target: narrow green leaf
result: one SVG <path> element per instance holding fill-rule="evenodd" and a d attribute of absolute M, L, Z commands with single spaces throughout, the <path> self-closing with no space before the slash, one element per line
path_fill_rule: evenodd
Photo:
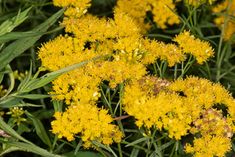
<path fill-rule="evenodd" d="M 8 97 L 2 100 L 0 100 L 0 107 L 3 108 L 9 108 L 14 106 L 18 104 L 19 104 L 22 99 L 18 98 L 10 97 Z"/>
<path fill-rule="evenodd" d="M 125 147 L 127 147 L 132 146 L 145 141 L 149 139 L 148 137 L 144 137 L 142 138 L 141 138 L 126 145 Z"/>
<path fill-rule="evenodd" d="M 10 40 L 14 40 L 28 37 L 37 36 L 43 34 L 40 32 L 33 32 L 29 31 L 27 32 L 11 32 L 7 33 L 2 36 L 0 36 L 0 43 L 4 43 L 10 41 Z"/>
<path fill-rule="evenodd" d="M 139 149 L 135 148 L 133 148 L 131 153 L 130 157 L 138 157 L 139 151 Z"/>
<path fill-rule="evenodd" d="M 93 144 L 98 147 L 101 148 L 102 148 L 110 152 L 110 154 L 111 152 L 114 157 L 118 157 L 114 151 L 108 146 L 107 146 L 95 141 L 92 141 L 92 145 Z"/>
<path fill-rule="evenodd" d="M 0 70 L 1 70 L 8 64 L 16 57 L 23 53 L 26 50 L 32 46 L 42 35 L 40 35 L 33 37 L 29 37 L 17 40 L 11 44 L 6 47 L 1 53 L 0 60 Z M 65 9 L 62 9 L 56 13 L 48 19 L 43 23 L 38 26 L 34 29 L 31 31 L 36 32 L 44 32 L 53 24 L 57 21 L 59 17 L 63 14 L 64 10 Z"/>
<path fill-rule="evenodd" d="M 25 78 L 24 78 L 22 82 L 21 80 L 21 82 L 17 88 L 17 91 L 19 91 L 25 88 L 25 85 L 26 87 L 28 83 L 32 77 L 32 65 L 33 67 L 32 62 L 30 62 L 30 66 L 29 71 Z"/>
<path fill-rule="evenodd" d="M 6 94 L 2 97 L 1 96 L 0 100 L 4 99 L 4 97 L 5 97 L 10 94 L 10 93 L 13 89 L 15 84 L 15 80 L 13 72 L 9 64 L 8 66 L 7 64 L 6 69 L 7 70 L 9 71 L 8 76 L 9 74 L 10 85 L 8 89 Z"/>
<path fill-rule="evenodd" d="M 30 144 L 22 142 L 6 141 L 7 142 L 2 141 L 5 143 L 10 146 L 16 147 L 23 151 L 30 152 L 37 154 L 41 156 L 48 157 L 63 157 L 60 155 L 53 154 L 44 149 L 41 148 L 33 144 Z"/>
<path fill-rule="evenodd" d="M 31 119 L 33 123 L 36 130 L 36 132 L 40 139 L 47 145 L 51 148 L 52 145 L 50 140 L 43 125 L 41 121 L 34 116 L 28 112 L 27 111 L 25 112 L 29 119 Z"/>
<path fill-rule="evenodd" d="M 50 95 L 38 94 L 37 94 L 22 94 L 24 95 L 19 95 L 13 96 L 17 98 L 28 99 L 34 100 L 48 98 L 50 97 Z"/>
<path fill-rule="evenodd" d="M 4 122 L 3 118 L 1 116 L 0 118 L 0 128 L 6 132 L 8 134 L 13 137 L 15 137 L 15 138 L 30 144 L 33 144 L 31 142 L 27 140 L 20 136 L 17 132 Z"/>
<path fill-rule="evenodd" d="M 175 143 L 175 141 L 173 140 L 170 141 L 162 145 L 160 145 L 162 146 L 158 149 L 163 150 L 167 148 L 171 145 Z"/>
<path fill-rule="evenodd" d="M 21 12 L 19 11 L 17 15 L 14 17 L 3 22 L 0 26 L 0 36 L 1 36 L 9 32 L 10 32 L 16 27 L 21 24 L 21 23 L 27 19 L 27 15 L 31 8 L 26 9 L 25 11 Z"/>
<path fill-rule="evenodd" d="M 64 28 L 65 27 L 60 26 L 56 28 L 47 32 L 34 32 L 30 31 L 24 32 L 11 32 L 7 33 L 2 36 L 0 36 L 0 44 L 3 43 L 13 40 L 21 39 L 24 38 L 29 37 L 33 37 L 35 36 L 48 34 L 58 31 Z"/>
<path fill-rule="evenodd" d="M 23 89 L 20 91 L 18 92 L 23 93 L 27 93 L 35 89 L 41 88 L 42 87 L 46 85 L 51 82 L 59 76 L 61 74 L 54 74 L 56 75 L 51 75 L 46 77 L 42 77 L 40 78 L 34 79 L 28 82 L 27 87 L 26 85 L 25 89 Z"/>
<path fill-rule="evenodd" d="M 39 78 L 30 80 L 26 86 L 25 85 L 24 89 L 20 89 L 22 90 L 18 92 L 20 93 L 26 93 L 32 91 L 32 90 L 40 88 L 46 85 L 51 82 L 55 79 L 62 74 L 78 68 L 79 68 L 92 61 L 97 60 L 105 56 L 97 56 L 99 57 L 95 57 L 92 59 L 88 60 L 72 65 L 61 69 L 50 73 L 48 73 L 43 76 Z"/>
<path fill-rule="evenodd" d="M 90 151 L 81 151 L 76 154 L 76 155 L 72 152 L 64 154 L 66 157 L 102 157 L 101 154 L 92 152 Z"/>
<path fill-rule="evenodd" d="M 12 146 L 8 147 L 5 149 L 1 151 L 0 156 L 2 156 L 8 153 L 20 150 L 20 148 Z"/>

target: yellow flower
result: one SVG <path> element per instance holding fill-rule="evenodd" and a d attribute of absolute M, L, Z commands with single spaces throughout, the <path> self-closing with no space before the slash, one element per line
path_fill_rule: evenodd
<path fill-rule="evenodd" d="M 79 102 L 84 103 L 88 103 L 92 101 L 97 101 L 100 96 L 98 86 L 101 81 L 99 77 L 93 77 L 86 73 L 86 68 L 79 68 L 81 69 L 74 70 L 60 76 L 55 80 L 53 82 L 53 92 L 50 93 L 55 96 L 53 96 L 53 98 L 59 100 L 65 100 L 66 104 L 68 105 Z"/>
<path fill-rule="evenodd" d="M 69 141 L 70 141 L 74 140 L 76 135 L 80 135 L 83 141 L 86 148 L 92 147 L 92 141 L 97 141 L 106 145 L 109 145 L 116 141 L 117 143 L 121 142 L 122 134 L 118 127 L 112 124 L 111 124 L 113 120 L 111 116 L 109 115 L 107 110 L 98 108 L 94 105 L 90 104 L 76 104 L 68 107 L 66 111 L 62 113 L 58 112 L 55 113 L 55 120 L 51 122 L 52 126 L 52 131 L 54 134 L 58 134 L 59 139 L 60 138 L 65 137 Z"/>
<path fill-rule="evenodd" d="M 5 114 L 11 115 L 12 120 L 13 118 L 13 123 L 19 125 L 23 122 L 27 120 L 24 118 L 23 117 L 24 113 L 25 113 L 23 109 L 24 108 L 14 107 L 9 109 L 11 110 Z"/>
<path fill-rule="evenodd" d="M 190 144 L 186 144 L 186 152 L 189 153 L 193 153 L 194 155 L 194 157 L 213 157 L 215 156 L 220 157 L 224 157 L 227 151 L 231 150 L 231 139 L 219 136 L 215 136 L 207 135 L 200 138 L 195 138 L 192 147 Z"/>
<path fill-rule="evenodd" d="M 215 24 L 219 26 L 222 29 L 223 24 L 224 26 L 224 36 L 224 40 L 228 40 L 234 35 L 235 31 L 235 22 L 233 18 L 230 18 L 234 16 L 235 16 L 235 0 L 225 0 L 225 1 L 217 5 L 213 8 L 213 12 L 218 14 L 218 17 L 214 19 Z M 227 18 L 227 23 L 225 25 L 224 24 L 226 18 Z M 227 14 L 229 15 L 226 15 Z"/>
<path fill-rule="evenodd" d="M 179 24 L 180 22 L 178 15 L 174 12 L 175 10 L 175 3 L 174 5 L 173 0 L 162 0 L 154 1 L 156 0 L 151 0 L 151 2 L 149 2 L 153 5 L 153 9 L 152 12 L 154 16 L 153 15 L 154 22 L 156 22 L 159 27 L 163 29 L 167 28 L 167 25 Z"/>
<path fill-rule="evenodd" d="M 92 78 L 100 78 L 100 80 L 104 80 L 108 81 L 111 88 L 115 88 L 116 86 L 117 85 L 122 83 L 126 81 L 126 80 L 139 79 L 147 73 L 146 70 L 146 68 L 141 64 L 135 64 L 127 63 L 123 61 L 104 61 L 102 62 L 101 62 L 93 64 L 88 64 L 87 69 L 88 73 L 94 77 Z"/>
<path fill-rule="evenodd" d="M 74 16 L 79 17 L 83 15 L 83 14 L 87 12 L 87 10 L 91 5 L 91 0 L 53 0 L 53 4 L 56 6 L 63 7 L 67 7 L 67 9 L 65 13 L 65 15 L 70 16 Z"/>
<path fill-rule="evenodd" d="M 195 6 L 196 6 L 196 7 L 201 5 L 202 4 L 207 3 L 211 4 L 210 5 L 216 1 L 218 0 L 184 0 L 184 2 L 190 5 Z"/>
<path fill-rule="evenodd" d="M 183 31 L 185 32 L 181 33 L 174 38 L 174 41 L 178 43 L 180 48 L 185 52 L 183 53 L 188 53 L 194 55 L 196 59 L 199 64 L 201 64 L 207 60 L 214 55 L 214 51 L 212 47 L 210 46 L 209 42 L 203 41 L 199 40 L 201 39 L 196 38 L 187 31 Z"/>
<path fill-rule="evenodd" d="M 163 29 L 167 28 L 168 25 L 179 24 L 180 22 L 178 16 L 171 10 L 175 10 L 175 5 L 172 0 L 157 0 L 159 1 L 151 0 L 147 0 L 143 1 L 139 0 L 127 0 L 129 1 L 123 0 L 117 0 L 117 5 L 115 9 L 115 12 L 123 12 L 129 14 L 136 22 L 140 28 L 142 33 L 146 33 L 146 31 L 150 28 L 150 24 L 145 22 L 147 12 L 151 11 L 153 15 L 153 19 L 159 27 Z"/>
<path fill-rule="evenodd" d="M 169 137 L 174 138 L 178 140 L 183 136 L 187 134 L 190 127 L 191 119 L 184 105 L 183 99 L 177 94 L 173 93 L 169 93 L 164 90 L 170 83 L 166 81 L 152 77 L 145 77 L 137 81 L 133 81 L 125 87 L 124 98 L 123 97 L 124 110 L 130 115 L 136 117 L 136 125 L 139 127 L 145 126 L 143 127 L 151 128 L 155 126 L 160 130 L 164 129 L 168 131 Z"/>
<path fill-rule="evenodd" d="M 28 73 L 28 71 L 26 71 L 23 73 L 20 72 L 20 74 L 18 70 L 15 70 L 13 73 L 15 79 L 19 79 L 17 80 L 21 81 L 25 78 Z"/>

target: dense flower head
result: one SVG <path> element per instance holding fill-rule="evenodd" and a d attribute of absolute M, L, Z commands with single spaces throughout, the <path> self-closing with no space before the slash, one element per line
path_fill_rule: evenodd
<path fill-rule="evenodd" d="M 53 0 L 53 4 L 56 6 L 63 7 L 67 7 L 65 14 L 65 15 L 70 16 L 80 17 L 81 16 L 87 12 L 87 10 L 91 5 L 91 0 Z"/>
<path fill-rule="evenodd" d="M 175 10 L 175 5 L 173 1 L 174 0 L 157 0 L 159 1 L 151 0 L 147 0 L 143 1 L 139 0 L 127 0 L 129 1 L 123 0 L 118 0 L 116 8 L 115 7 L 116 12 L 124 12 L 129 14 L 135 20 L 136 20 L 138 24 L 141 28 L 143 33 L 147 31 L 150 27 L 150 24 L 145 22 L 147 12 L 151 11 L 153 15 L 153 19 L 159 27 L 163 29 L 167 28 L 168 25 L 178 24 L 180 21 L 178 17 L 172 10 Z"/>
<path fill-rule="evenodd" d="M 218 110 L 214 109 L 210 108 L 212 109 L 205 110 L 201 113 L 201 117 L 193 122 L 195 128 L 191 128 L 194 133 L 201 132 L 199 133 L 203 136 L 209 135 L 209 134 L 213 136 L 219 136 L 227 138 L 231 138 L 233 136 L 233 132 L 231 126 L 232 126 L 231 121 L 227 120 L 227 118 L 223 116 L 222 110 Z"/>
<path fill-rule="evenodd" d="M 213 157 L 215 156 L 220 157 L 224 157 L 227 152 L 231 149 L 231 139 L 222 137 L 220 136 L 216 136 L 206 135 L 206 136 L 199 138 L 194 139 L 193 146 L 187 144 L 186 147 L 186 152 L 195 154 L 194 155 L 194 157 Z"/>
<path fill-rule="evenodd" d="M 214 52 L 213 48 L 212 48 L 208 42 L 204 41 L 201 40 L 197 38 L 193 35 L 189 34 L 191 33 L 187 31 L 185 31 L 181 33 L 174 38 L 174 41 L 178 43 L 180 48 L 185 52 L 183 53 L 188 53 L 194 55 L 196 59 L 199 64 L 201 64 L 207 60 L 209 58 L 213 56 Z"/>
<path fill-rule="evenodd" d="M 97 56 L 103 54 L 99 54 L 99 51 L 94 51 L 95 47 L 96 46 L 91 43 L 90 47 L 85 47 L 87 41 L 83 41 L 77 38 L 74 38 L 66 35 L 64 36 L 59 36 L 52 40 L 42 45 L 42 46 L 39 50 L 38 55 L 42 62 L 43 67 L 44 67 L 49 70 L 52 71 L 58 70 L 67 66 L 87 60 L 91 59 Z"/>
<path fill-rule="evenodd" d="M 199 157 L 206 154 L 205 147 L 207 143 L 211 147 L 207 155 L 212 156 L 221 156 L 231 149 L 231 138 L 235 129 L 235 101 L 227 90 L 220 85 L 211 82 L 205 79 L 201 79 L 196 77 L 189 77 L 185 79 L 179 79 L 171 82 L 167 80 L 148 75 L 147 68 L 149 64 L 155 64 L 156 61 L 167 61 L 169 68 L 186 60 L 187 54 L 194 56 L 197 62 L 201 64 L 208 60 L 214 53 L 213 49 L 208 42 L 200 40 L 187 31 L 182 32 L 173 39 L 172 42 L 166 43 L 146 38 L 142 35 L 148 29 L 150 25 L 145 23 L 147 11 L 153 13 L 153 20 L 160 28 L 164 29 L 171 25 L 180 23 L 178 16 L 174 12 L 176 8 L 173 0 L 148 0 L 144 1 L 122 0 L 118 0 L 114 12 L 113 18 L 101 17 L 86 13 L 87 9 L 91 4 L 90 0 L 83 0 L 79 1 L 71 0 L 54 0 L 54 5 L 67 8 L 62 24 L 69 35 L 59 36 L 43 45 L 39 50 L 39 58 L 41 59 L 43 67 L 50 71 L 55 71 L 68 66 L 88 60 L 98 56 L 102 56 L 102 58 L 88 63 L 84 66 L 64 74 L 54 80 L 51 93 L 55 99 L 64 101 L 68 105 L 65 112 L 55 112 L 55 119 L 52 123 L 52 133 L 58 134 L 59 138 L 65 137 L 69 141 L 74 140 L 76 136 L 80 136 L 86 148 L 92 147 L 92 141 L 97 141 L 105 145 L 109 145 L 115 142 L 120 142 L 123 135 L 116 125 L 112 124 L 113 120 L 106 109 L 100 108 L 96 106 L 98 100 L 100 100 L 100 84 L 108 82 L 109 87 L 114 88 L 119 84 L 124 83 L 124 92 L 121 101 L 125 112 L 136 119 L 136 125 L 150 130 L 154 128 L 167 133 L 169 137 L 178 140 L 189 134 L 196 135 L 192 145 L 186 144 L 186 152 L 191 153 Z M 186 1 L 191 5 L 199 5 L 207 1 Z M 215 142 L 221 140 L 221 145 L 217 147 L 219 151 L 215 150 Z M 221 110 L 220 106 L 225 107 L 225 111 Z"/>
<path fill-rule="evenodd" d="M 183 100 L 178 94 L 173 93 L 169 93 L 163 90 L 169 85 L 169 81 L 159 79 L 152 77 L 145 77 L 140 80 L 133 82 L 126 86 L 125 89 L 123 101 L 124 105 L 124 110 L 130 115 L 135 117 L 137 126 L 140 127 L 144 126 L 150 129 L 151 127 L 156 126 L 160 130 L 167 130 L 169 134 L 169 137 L 174 138 L 178 140 L 183 136 L 187 134 L 187 130 L 190 128 L 189 125 L 191 122 L 190 116 L 185 116 L 187 115 Z"/>
<path fill-rule="evenodd" d="M 207 3 L 211 4 L 215 2 L 216 1 L 218 0 L 184 0 L 184 2 L 190 5 L 195 6 L 196 6 L 196 7 L 201 5 L 202 4 Z"/>
<path fill-rule="evenodd" d="M 193 146 L 187 143 L 186 152 L 194 154 L 196 156 L 200 157 L 206 154 L 206 148 L 201 148 L 207 143 L 213 147 L 208 152 L 210 157 L 224 155 L 231 147 L 231 137 L 233 136 L 234 128 L 234 100 L 227 90 L 223 88 L 220 84 L 216 84 L 209 81 L 208 80 L 195 77 L 189 77 L 185 79 L 181 79 L 171 82 L 154 77 L 147 76 L 142 78 L 142 79 L 129 82 L 125 87 L 123 102 L 125 111 L 136 119 L 136 125 L 139 127 L 145 127 L 149 129 L 153 127 L 163 131 L 167 131 L 170 138 L 180 139 L 184 136 L 190 134 L 201 135 L 193 141 Z M 215 140 L 221 139 L 221 146 L 217 146 L 221 153 L 215 149 Z M 225 106 L 226 110 L 225 113 L 220 107 L 220 105 Z"/>
<path fill-rule="evenodd" d="M 5 114 L 11 115 L 12 121 L 13 119 L 13 124 L 17 124 L 18 125 L 23 124 L 21 123 L 26 121 L 25 117 L 24 119 L 25 110 L 24 112 L 23 108 L 19 107 L 14 107 L 10 108 L 9 112 L 8 112 Z"/>
<path fill-rule="evenodd" d="M 231 39 L 235 32 L 235 21 L 233 17 L 235 16 L 235 1 L 233 0 L 225 0 L 225 1 L 217 5 L 213 8 L 213 12 L 219 15 L 215 18 L 214 22 L 222 29 L 224 29 L 224 39 L 227 40 Z"/>
<path fill-rule="evenodd" d="M 120 142 L 123 135 L 116 125 L 112 124 L 111 124 L 113 120 L 111 116 L 109 115 L 107 110 L 98 108 L 94 105 L 90 104 L 79 104 L 68 107 L 66 111 L 62 113 L 60 112 L 56 112 L 54 116 L 55 116 L 56 120 L 52 121 L 52 132 L 59 135 L 57 136 L 60 138 L 65 137 L 69 141 L 70 141 L 74 140 L 75 136 L 79 135 L 82 139 L 86 148 L 92 147 L 92 141 L 97 141 L 103 144 L 108 145 L 112 144 L 114 142 Z"/>
<path fill-rule="evenodd" d="M 164 42 L 160 42 L 153 40 L 147 40 L 147 38 L 144 42 L 144 44 L 145 48 L 148 53 L 146 53 L 146 57 L 143 59 L 143 63 L 148 64 L 152 63 L 157 59 L 158 59 L 169 62 L 168 63 L 168 66 L 171 67 L 178 63 L 179 63 L 185 60 L 186 57 L 183 52 L 177 45 L 169 43 L 170 44 L 165 44 Z"/>
<path fill-rule="evenodd" d="M 92 63 L 88 64 L 87 69 L 88 73 L 94 78 L 98 78 L 103 81 L 108 81 L 111 88 L 115 88 L 117 85 L 122 83 L 126 81 L 126 80 L 139 79 L 146 75 L 146 67 L 141 64 L 130 64 L 123 61 L 103 61 L 105 62 L 101 62 L 94 64 Z"/>
<path fill-rule="evenodd" d="M 232 109 L 232 102 L 233 98 L 232 97 L 226 89 L 219 84 L 215 84 L 206 79 L 204 79 L 196 77 L 189 77 L 185 79 L 184 80 L 180 79 L 177 80 L 168 87 L 169 89 L 174 91 L 177 92 L 182 92 L 184 96 L 186 96 L 187 97 L 189 102 L 194 103 L 189 106 L 193 109 L 194 105 L 197 108 L 204 109 L 208 109 L 212 107 L 217 104 L 223 104 L 229 107 L 229 111 L 231 106 Z"/>
<path fill-rule="evenodd" d="M 99 96 L 100 96 L 98 87 L 100 82 L 101 82 L 101 79 L 97 77 L 94 77 L 86 73 L 85 74 L 86 68 L 79 68 L 81 69 L 74 70 L 65 74 L 62 75 L 55 80 L 53 82 L 52 90 L 51 94 L 54 95 L 53 98 L 59 100 L 63 100 L 65 101 L 67 105 L 73 104 L 75 102 L 85 103 L 89 103 L 98 100 Z"/>

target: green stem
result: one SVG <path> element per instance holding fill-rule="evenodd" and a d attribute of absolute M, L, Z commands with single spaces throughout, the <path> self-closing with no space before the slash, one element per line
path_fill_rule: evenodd
<path fill-rule="evenodd" d="M 121 144 L 119 142 L 118 145 L 119 157 L 123 157 L 122 153 Z"/>
<path fill-rule="evenodd" d="M 218 49 L 217 53 L 216 64 L 216 70 L 217 68 L 216 75 L 216 82 L 219 82 L 220 80 L 221 66 L 221 62 L 223 58 L 222 58 L 223 56 L 221 54 L 222 47 L 224 34 L 225 33 L 225 29 L 228 23 L 229 19 L 228 17 L 229 17 L 228 15 L 232 2 L 233 1 L 229 0 L 229 2 L 227 10 L 226 9 L 224 24 L 223 23 L 221 33 L 220 37 Z"/>

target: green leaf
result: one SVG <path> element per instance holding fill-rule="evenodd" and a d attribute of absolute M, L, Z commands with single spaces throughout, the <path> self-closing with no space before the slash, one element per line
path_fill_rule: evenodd
<path fill-rule="evenodd" d="M 31 8 L 26 9 L 25 11 L 21 12 L 19 11 L 17 16 L 14 17 L 3 22 L 0 26 L 0 36 L 1 36 L 7 33 L 12 31 L 12 30 L 23 22 L 27 19 L 27 15 Z"/>
<path fill-rule="evenodd" d="M 66 157 L 102 157 L 102 155 L 101 154 L 89 151 L 82 151 L 78 152 L 75 156 L 74 152 L 72 152 L 64 154 Z"/>
<path fill-rule="evenodd" d="M 1 151 L 0 156 L 4 156 L 3 155 L 11 152 L 20 150 L 20 148 L 12 146 L 11 146 L 9 147 L 8 147 L 5 149 Z"/>
<path fill-rule="evenodd" d="M 149 137 L 144 137 L 142 138 L 141 138 L 126 145 L 125 147 L 127 147 L 132 146 L 145 141 L 149 139 Z"/>
<path fill-rule="evenodd" d="M 20 103 L 20 101 L 23 99 L 11 97 L 8 97 L 2 100 L 0 100 L 0 107 L 3 108 L 9 108 L 15 106 Z"/>
<path fill-rule="evenodd" d="M 139 151 L 139 149 L 135 148 L 133 148 L 131 153 L 130 157 L 138 157 Z"/>
<path fill-rule="evenodd" d="M 36 130 L 36 132 L 40 139 L 47 145 L 51 148 L 52 145 L 50 140 L 43 125 L 41 121 L 34 116 L 28 112 L 27 111 L 25 112 L 29 119 L 31 119 L 33 123 Z"/>
<path fill-rule="evenodd" d="M 2 36 L 0 36 L 0 43 L 4 43 L 11 40 L 14 40 L 28 37 L 37 36 L 43 34 L 40 32 L 33 32 L 30 31 L 26 32 L 13 32 L 7 33 Z"/>
<path fill-rule="evenodd" d="M 175 142 L 176 141 L 172 140 L 168 142 L 162 145 L 161 145 L 159 149 L 162 150 L 166 149 L 167 148 L 171 145 L 175 143 Z"/>
<path fill-rule="evenodd" d="M 7 33 L 2 36 L 0 36 L 0 44 L 3 43 L 13 40 L 21 39 L 24 38 L 28 37 L 32 37 L 40 35 L 43 35 L 55 32 L 60 30 L 64 28 L 65 27 L 60 26 L 56 28 L 47 32 L 34 32 L 30 31 L 24 32 L 11 32 Z"/>
<path fill-rule="evenodd" d="M 22 94 L 24 95 L 19 95 L 13 96 L 17 98 L 28 99 L 34 100 L 47 98 L 51 96 L 50 95 L 38 94 Z"/>
<path fill-rule="evenodd" d="M 22 142 L 6 141 L 0 141 L 4 143 L 5 143 L 10 146 L 18 148 L 23 151 L 30 152 L 37 154 L 41 156 L 48 157 L 63 157 L 60 155 L 53 154 L 44 149 L 41 148 L 33 144 L 30 144 Z"/>
<path fill-rule="evenodd" d="M 32 144 L 31 142 L 27 140 L 20 136 L 17 132 L 4 122 L 3 118 L 1 116 L 0 119 L 0 128 L 3 130 L 9 135 L 19 140 L 23 141 L 27 143 Z"/>
<path fill-rule="evenodd" d="M 116 154 L 110 147 L 95 141 L 92 141 L 92 145 L 93 143 L 96 147 L 104 149 L 110 152 L 110 154 L 111 152 L 114 157 L 118 157 Z"/>
<path fill-rule="evenodd" d="M 62 74 L 63 74 L 72 70 L 79 68 L 92 61 L 97 60 L 105 56 L 97 56 L 99 57 L 95 57 L 92 59 L 88 60 L 72 65 L 61 69 L 50 73 L 48 73 L 41 77 L 36 79 L 31 79 L 33 80 L 28 81 L 27 85 L 25 85 L 23 89 L 21 88 L 19 92 L 20 93 L 26 93 L 32 91 L 32 90 L 40 88 L 46 85 L 55 79 Z"/>
<path fill-rule="evenodd" d="M 46 85 L 51 82 L 59 76 L 61 74 L 54 74 L 56 75 L 52 75 L 48 76 L 35 79 L 30 80 L 26 86 L 25 85 L 24 89 L 22 89 L 18 92 L 21 93 L 27 93 L 35 89 L 41 88 L 42 87 Z"/>
<path fill-rule="evenodd" d="M 17 40 L 9 45 L 1 52 L 0 61 L 1 65 L 0 66 L 0 71 L 16 57 L 23 53 L 26 50 L 35 44 L 36 41 L 39 40 L 42 35 L 40 35 L 33 37 L 29 37 Z M 53 24 L 57 21 L 59 17 L 63 14 L 64 10 L 65 9 L 62 9 L 49 18 L 43 23 L 38 26 L 34 29 L 31 31 L 36 32 L 44 32 Z"/>

